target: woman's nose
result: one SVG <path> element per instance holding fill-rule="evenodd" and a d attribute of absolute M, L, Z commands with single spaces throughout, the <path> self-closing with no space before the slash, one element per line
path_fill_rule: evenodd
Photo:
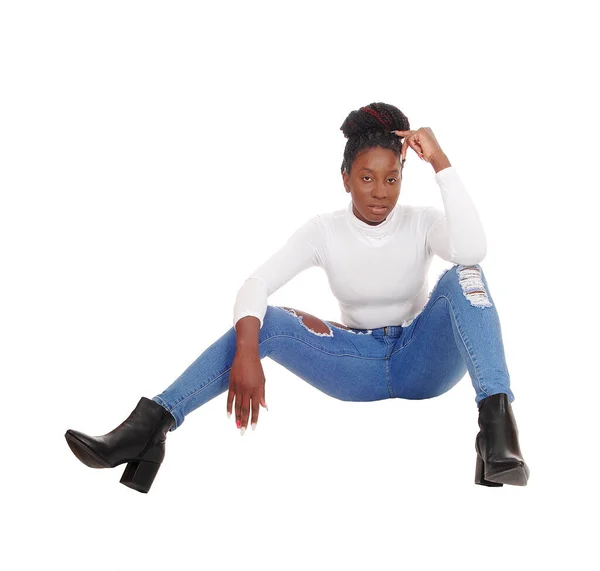
<path fill-rule="evenodd" d="M 377 187 L 374 192 L 373 194 L 373 198 L 377 198 L 382 199 L 387 198 L 387 192 L 385 188 L 383 187 Z"/>

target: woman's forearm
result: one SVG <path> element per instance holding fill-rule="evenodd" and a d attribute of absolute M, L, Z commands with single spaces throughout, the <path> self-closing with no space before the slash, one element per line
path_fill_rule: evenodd
<path fill-rule="evenodd" d="M 436 173 L 450 166 L 452 166 L 447 156 L 442 152 L 434 155 L 431 160 L 431 165 L 433 166 L 435 173 Z"/>
<path fill-rule="evenodd" d="M 258 353 L 258 345 L 260 325 L 260 321 L 256 316 L 248 315 L 238 320 L 235 325 L 236 337 L 236 353 Z"/>

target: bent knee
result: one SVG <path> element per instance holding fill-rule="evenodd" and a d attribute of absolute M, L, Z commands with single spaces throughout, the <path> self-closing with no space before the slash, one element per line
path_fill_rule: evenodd
<path fill-rule="evenodd" d="M 483 270 L 478 263 L 473 265 L 457 265 L 456 268 L 459 283 L 461 286 L 464 297 L 468 299 L 472 306 L 484 308 L 493 306 L 487 291 L 483 278 Z"/>

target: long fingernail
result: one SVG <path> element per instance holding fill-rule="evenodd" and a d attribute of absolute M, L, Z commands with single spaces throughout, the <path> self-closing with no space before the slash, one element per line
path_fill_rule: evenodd
<path fill-rule="evenodd" d="M 256 423 L 252 423 L 251 426 L 253 431 L 256 430 Z"/>
<path fill-rule="evenodd" d="M 243 436 L 245 432 L 246 428 L 247 427 L 243 427 L 242 429 L 241 427 L 241 435 Z"/>
<path fill-rule="evenodd" d="M 229 412 L 227 412 L 227 416 L 229 420 L 231 417 L 231 413 Z"/>

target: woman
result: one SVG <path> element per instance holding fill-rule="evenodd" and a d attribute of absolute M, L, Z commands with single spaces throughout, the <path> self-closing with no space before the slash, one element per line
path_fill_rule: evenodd
<path fill-rule="evenodd" d="M 488 486 L 525 485 L 530 473 L 519 448 L 518 431 L 510 403 L 514 400 L 504 354 L 499 317 L 480 263 L 486 254 L 486 239 L 476 207 L 429 127 L 411 131 L 407 117 L 396 107 L 382 103 L 373 103 L 350 113 L 340 128 L 348 139 L 341 168 L 344 187 L 352 199 L 346 208 L 314 216 L 294 232 L 284 245 L 250 275 L 238 292 L 234 307 L 233 327 L 212 344 L 164 391 L 150 399 L 142 397 L 129 417 L 113 431 L 96 438 L 71 429 L 64 434 L 73 453 L 86 465 L 97 468 L 112 467 L 128 462 L 120 482 L 143 493 L 148 492 L 164 457 L 166 435 L 181 425 L 186 415 L 216 396 L 228 391 L 227 410 L 229 418 L 235 409 L 236 424 L 244 435 L 250 414 L 253 430 L 259 418 L 259 404 L 266 408 L 265 379 L 261 361 L 266 355 L 326 394 L 346 401 L 371 401 L 389 398 L 428 399 L 447 392 L 468 372 L 476 393 L 475 400 L 479 411 L 475 483 Z M 267 305 L 267 298 L 301 271 L 315 265 L 322 266 L 340 306 L 342 323 L 323 320 L 296 308 Z M 408 147 L 433 166 L 446 210 L 397 204 Z M 428 296 L 427 273 L 434 254 L 454 264 L 440 276 Z"/>

